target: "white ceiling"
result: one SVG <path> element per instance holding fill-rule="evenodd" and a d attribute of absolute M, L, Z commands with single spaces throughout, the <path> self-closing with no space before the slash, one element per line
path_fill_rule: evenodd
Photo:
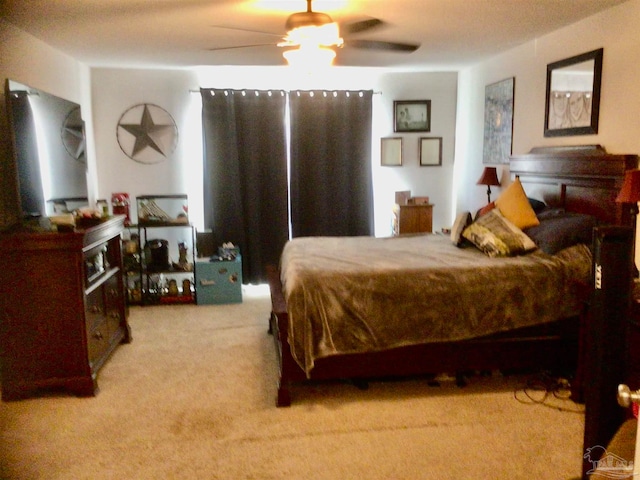
<path fill-rule="evenodd" d="M 306 0 L 1 0 L 0 15 L 11 23 L 58 49 L 91 66 L 120 67 L 180 67 L 204 65 L 285 65 L 281 50 L 275 44 L 284 33 L 285 20 L 292 13 L 306 10 Z M 327 13 L 339 24 L 374 17 L 383 20 L 386 25 L 358 34 L 354 38 L 421 44 L 420 48 L 411 54 L 361 50 L 347 45 L 338 51 L 336 64 L 352 66 L 376 66 L 409 69 L 450 70 L 474 63 L 626 1 L 622 0 L 314 0 L 312 10 Z M 211 51 L 211 49 L 265 43 L 272 45 Z M 219 26 L 246 29 L 239 30 Z"/>

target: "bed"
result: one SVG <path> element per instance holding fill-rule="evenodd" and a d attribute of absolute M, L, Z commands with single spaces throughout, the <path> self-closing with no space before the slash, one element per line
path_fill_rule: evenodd
<path fill-rule="evenodd" d="M 274 338 L 279 367 L 276 406 L 291 405 L 291 385 L 311 380 L 364 379 L 483 370 L 546 369 L 575 370 L 578 359 L 579 326 L 589 292 L 591 257 L 588 238 L 548 253 L 535 245 L 524 255 L 497 257 L 472 246 L 456 246 L 449 236 L 437 234 L 393 237 L 385 239 L 369 237 L 295 238 L 284 247 L 279 265 L 268 267 L 272 306 L 268 329 Z M 601 224 L 631 224 L 629 209 L 614 202 L 626 170 L 637 168 L 638 156 L 609 154 L 599 146 L 533 149 L 528 155 L 511 157 L 510 174 L 521 184 L 529 198 L 543 202 L 545 213 L 574 215 Z"/>

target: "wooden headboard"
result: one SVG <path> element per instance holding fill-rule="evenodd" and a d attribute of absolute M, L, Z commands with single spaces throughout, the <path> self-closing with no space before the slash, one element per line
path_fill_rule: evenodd
<path fill-rule="evenodd" d="M 570 147 L 541 147 L 532 149 L 529 154 L 512 156 L 510 162 L 510 173 L 513 178 L 519 178 L 528 197 L 541 200 L 550 206 L 564 208 L 569 211 L 594 215 L 603 223 L 618 225 L 632 225 L 629 205 L 615 203 L 615 199 L 622 185 L 626 171 L 638 168 L 639 156 L 634 154 L 610 154 L 602 147 L 597 145 Z"/>

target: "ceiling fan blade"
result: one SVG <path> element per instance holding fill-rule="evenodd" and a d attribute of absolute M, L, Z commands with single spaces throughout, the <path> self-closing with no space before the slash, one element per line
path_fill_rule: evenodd
<path fill-rule="evenodd" d="M 380 26 L 384 24 L 383 21 L 376 18 L 372 18 L 366 20 L 358 21 L 346 24 L 340 26 L 340 29 L 343 34 L 348 35 L 354 34 L 369 30 Z"/>
<path fill-rule="evenodd" d="M 260 44 L 251 44 L 234 46 L 224 47 L 215 47 L 207 49 L 210 51 L 230 50 L 235 49 L 250 48 L 254 47 L 271 46 L 277 46 L 277 44 L 273 43 L 264 43 Z"/>
<path fill-rule="evenodd" d="M 226 29 L 230 30 L 234 30 L 252 33 L 257 33 L 266 35 L 275 36 L 281 38 L 283 37 L 283 35 L 270 32 L 260 31 L 259 30 L 247 29 L 239 27 L 233 27 L 221 25 L 209 25 L 213 28 Z"/>
<path fill-rule="evenodd" d="M 370 40 L 349 39 L 346 43 L 349 46 L 357 48 L 367 49 L 384 50 L 408 53 L 415 52 L 421 45 L 391 42 Z"/>

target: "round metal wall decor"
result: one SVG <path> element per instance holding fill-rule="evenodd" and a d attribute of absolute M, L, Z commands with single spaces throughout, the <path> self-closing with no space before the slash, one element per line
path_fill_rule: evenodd
<path fill-rule="evenodd" d="M 117 139 L 121 149 L 128 157 L 137 162 L 147 164 L 152 164 L 164 161 L 176 149 L 178 138 L 178 129 L 171 115 L 165 110 L 157 105 L 145 103 L 133 106 L 124 112 L 118 121 L 117 132 Z"/>
<path fill-rule="evenodd" d="M 81 163 L 86 163 L 85 151 L 85 146 L 84 123 L 81 117 L 81 111 L 79 106 L 71 110 L 64 119 L 61 131 L 61 137 L 64 148 L 71 157 Z"/>

